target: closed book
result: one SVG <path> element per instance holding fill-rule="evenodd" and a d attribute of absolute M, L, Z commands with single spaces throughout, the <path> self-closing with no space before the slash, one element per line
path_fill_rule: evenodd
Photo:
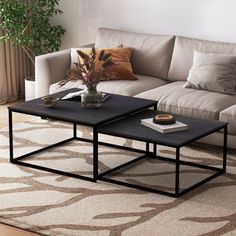
<path fill-rule="evenodd" d="M 153 122 L 153 118 L 146 118 L 148 119 L 143 119 L 141 120 L 141 124 L 152 129 L 157 131 L 161 133 L 169 133 L 174 132 L 187 130 L 188 129 L 188 125 L 185 124 L 178 121 L 177 121 L 173 124 L 167 125 L 163 125 L 157 124 Z"/>

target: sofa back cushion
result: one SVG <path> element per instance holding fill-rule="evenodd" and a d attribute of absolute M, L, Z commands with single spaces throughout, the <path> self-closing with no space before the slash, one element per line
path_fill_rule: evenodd
<path fill-rule="evenodd" d="M 95 47 L 98 48 L 113 47 L 121 44 L 125 47 L 132 47 L 131 63 L 135 74 L 140 74 L 150 76 L 159 77 L 157 78 L 167 79 L 168 72 L 171 60 L 173 49 L 175 36 L 157 35 L 142 34 L 103 28 L 99 28 L 97 34 L 95 43 Z"/>
<path fill-rule="evenodd" d="M 236 43 L 228 43 L 211 41 L 189 38 L 180 36 L 176 36 L 175 43 L 170 68 L 168 75 L 168 80 L 173 81 L 184 81 L 187 79 L 188 75 L 193 63 L 193 58 L 194 50 L 196 51 L 208 53 L 214 53 L 225 54 L 236 55 Z"/>

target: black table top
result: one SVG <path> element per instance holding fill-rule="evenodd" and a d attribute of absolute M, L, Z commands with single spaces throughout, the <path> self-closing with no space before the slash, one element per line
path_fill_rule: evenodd
<path fill-rule="evenodd" d="M 197 140 L 221 129 L 227 126 L 228 123 L 214 120 L 207 120 L 199 119 L 177 115 L 175 115 L 176 120 L 177 120 L 188 125 L 188 130 L 162 134 L 152 129 L 145 126 L 141 125 L 141 119 L 150 118 L 155 116 L 159 112 L 151 110 L 146 110 L 139 113 L 134 114 L 108 124 L 103 125 L 98 128 L 98 132 L 111 135 L 137 140 L 154 143 L 167 146 L 174 147 L 180 147 Z M 222 142 L 223 145 L 223 139 Z"/>
<path fill-rule="evenodd" d="M 26 114 L 40 116 L 40 117 L 51 118 L 65 121 L 74 122 L 87 125 L 94 126 L 116 119 L 127 115 L 131 113 L 143 110 L 146 108 L 154 106 L 157 102 L 156 101 L 137 98 L 126 96 L 116 95 L 112 94 L 107 100 L 106 99 L 100 108 L 86 108 L 82 107 L 80 101 L 64 100 L 59 101 L 56 107 L 52 108 L 46 107 L 40 98 L 36 99 L 20 104 L 8 107 L 9 110 Z M 71 89 L 65 91 L 54 94 L 54 96 L 60 98 L 71 92 L 75 92 L 81 89 Z"/>

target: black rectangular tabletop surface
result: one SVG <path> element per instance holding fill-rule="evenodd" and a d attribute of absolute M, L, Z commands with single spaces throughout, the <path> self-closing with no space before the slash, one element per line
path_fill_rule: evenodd
<path fill-rule="evenodd" d="M 101 133 L 117 136 L 132 139 L 164 145 L 174 147 L 180 147 L 197 140 L 200 138 L 208 135 L 227 126 L 227 123 L 214 120 L 206 120 L 193 118 L 177 115 L 175 115 L 176 120 L 189 125 L 188 130 L 184 131 L 180 131 L 176 132 L 163 134 L 159 132 L 145 126 L 141 125 L 141 119 L 150 118 L 155 116 L 159 112 L 151 110 L 146 110 L 129 116 L 102 126 L 98 128 L 98 132 Z M 223 145 L 223 139 L 222 142 Z"/>
<path fill-rule="evenodd" d="M 25 102 L 21 104 L 8 107 L 9 110 L 27 114 L 39 116 L 47 118 L 52 118 L 72 122 L 76 122 L 93 126 L 119 118 L 131 113 L 143 110 L 143 109 L 154 106 L 157 102 L 155 101 L 125 96 L 111 94 L 109 98 L 105 100 L 100 108 L 84 108 L 79 101 L 64 100 L 60 100 L 57 105 L 53 108 L 46 107 L 40 98 Z M 79 91 L 79 89 L 72 89 L 57 93 L 52 95 L 60 98 L 71 92 Z"/>

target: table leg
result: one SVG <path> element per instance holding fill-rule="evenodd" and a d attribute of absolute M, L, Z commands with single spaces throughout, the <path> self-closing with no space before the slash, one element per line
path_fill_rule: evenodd
<path fill-rule="evenodd" d="M 176 171 L 175 176 L 176 174 L 175 179 L 175 192 L 176 198 L 179 194 L 179 176 L 180 160 L 180 148 L 176 148 Z"/>
<path fill-rule="evenodd" d="M 148 142 L 146 142 L 146 153 L 147 155 L 150 151 L 150 143 Z"/>
<path fill-rule="evenodd" d="M 9 144 L 10 158 L 10 162 L 13 162 L 13 154 L 14 156 L 13 151 L 13 131 L 12 116 L 12 111 L 10 110 L 8 111 L 9 117 L 8 115 L 9 119 Z"/>
<path fill-rule="evenodd" d="M 98 136 L 97 129 L 95 126 L 93 129 L 93 180 L 96 181 L 98 177 Z"/>
<path fill-rule="evenodd" d="M 74 138 L 77 138 L 77 124 L 75 123 L 73 123 L 73 134 Z"/>
<path fill-rule="evenodd" d="M 154 110 L 157 111 L 157 102 L 154 106 Z"/>
<path fill-rule="evenodd" d="M 153 144 L 153 150 L 154 156 L 157 156 L 157 146 L 154 142 Z"/>
<path fill-rule="evenodd" d="M 224 137 L 223 152 L 223 172 L 226 172 L 226 165 L 227 151 L 227 124 L 224 129 Z"/>

